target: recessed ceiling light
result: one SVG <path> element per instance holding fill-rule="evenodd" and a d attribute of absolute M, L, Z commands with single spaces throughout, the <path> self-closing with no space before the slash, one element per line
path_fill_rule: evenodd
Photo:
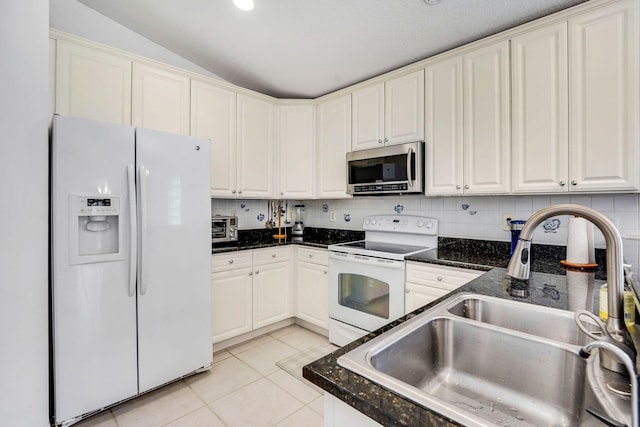
<path fill-rule="evenodd" d="M 240 9 L 244 11 L 249 11 L 253 9 L 254 7 L 254 1 L 252 0 L 233 0 L 234 5 Z"/>

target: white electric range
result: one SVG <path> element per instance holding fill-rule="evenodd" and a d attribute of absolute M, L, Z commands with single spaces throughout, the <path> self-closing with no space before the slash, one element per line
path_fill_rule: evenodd
<path fill-rule="evenodd" d="M 438 220 L 434 218 L 404 215 L 378 215 L 368 217 L 364 220 L 365 240 L 329 245 L 329 339 L 333 344 L 344 345 L 368 333 L 405 314 L 405 257 L 436 248 L 438 236 Z"/>

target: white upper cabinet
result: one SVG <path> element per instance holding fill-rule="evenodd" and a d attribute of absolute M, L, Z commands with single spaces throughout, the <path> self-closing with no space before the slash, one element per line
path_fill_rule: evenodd
<path fill-rule="evenodd" d="M 628 1 L 615 4 L 580 15 L 569 20 L 570 48 L 570 157 L 569 184 L 572 190 L 584 191 L 613 190 L 637 190 L 639 186 L 639 109 L 638 105 L 639 77 L 638 13 L 636 1 Z"/>
<path fill-rule="evenodd" d="M 190 81 L 189 77 L 155 66 L 138 63 L 134 63 L 133 68 L 132 124 L 135 126 L 178 134 L 190 135 Z"/>
<path fill-rule="evenodd" d="M 512 39 L 511 43 L 512 65 L 512 137 L 513 160 L 512 183 L 514 192 L 566 192 L 568 187 L 568 159 L 569 147 L 568 114 L 568 77 L 567 22 L 541 28 Z"/>
<path fill-rule="evenodd" d="M 468 194 L 504 194 L 510 191 L 510 165 L 511 161 L 510 114 L 509 41 L 504 41 L 479 48 L 464 55 L 464 81 L 463 85 L 464 107 L 463 127 L 464 135 L 464 191 Z"/>
<path fill-rule="evenodd" d="M 426 195 L 493 194 L 505 194 L 509 192 L 510 180 L 509 63 L 508 41 L 504 41 L 475 49 L 460 56 L 454 56 L 428 66 L 425 70 L 426 76 L 426 177 Z"/>
<path fill-rule="evenodd" d="M 393 79 L 385 82 L 385 144 L 389 145 L 424 140 L 424 71 L 420 70 L 411 74 Z"/>
<path fill-rule="evenodd" d="M 420 70 L 416 72 L 357 90 L 352 93 L 352 151 L 365 149 L 420 140 L 424 140 L 424 71 Z"/>
<path fill-rule="evenodd" d="M 308 199 L 313 197 L 314 168 L 314 106 L 310 105 L 283 105 L 279 107 L 279 132 L 278 136 L 279 146 L 279 193 L 280 197 L 291 199 Z"/>
<path fill-rule="evenodd" d="M 346 153 L 351 149 L 351 95 L 346 95 L 339 98 L 321 102 L 317 107 L 317 162 L 316 185 L 316 197 L 321 198 L 347 198 L 351 196 L 346 193 Z"/>
<path fill-rule="evenodd" d="M 234 197 L 237 188 L 236 175 L 237 171 L 236 128 L 236 93 L 198 80 L 191 80 L 191 135 L 209 139 L 211 143 L 211 197 Z"/>
<path fill-rule="evenodd" d="M 237 94 L 237 173 L 238 185 L 237 196 L 244 198 L 273 198 L 274 156 L 274 106 L 270 103 L 261 99 L 251 97 L 241 94 Z"/>
<path fill-rule="evenodd" d="M 131 79 L 132 61 L 125 57 L 95 48 L 68 42 L 64 40 L 57 40 L 55 99 L 55 112 L 61 115 L 78 117 L 126 125 L 131 124 Z"/>
<path fill-rule="evenodd" d="M 352 94 L 352 151 L 379 147 L 384 145 L 384 83 L 380 83 L 375 85 L 354 91 Z"/>
<path fill-rule="evenodd" d="M 425 68 L 425 93 L 426 97 L 425 114 L 425 140 L 426 161 L 425 175 L 426 187 L 425 194 L 430 195 L 440 195 L 463 194 L 463 98 L 462 79 L 463 69 L 462 56 L 456 56 Z"/>
<path fill-rule="evenodd" d="M 639 189 L 638 168 L 639 157 L 638 112 L 638 57 L 637 14 L 634 2 L 622 2 L 575 16 L 563 23 L 535 30 L 512 40 L 513 70 L 513 191 L 519 193 L 589 192 L 600 191 L 633 191 Z"/>

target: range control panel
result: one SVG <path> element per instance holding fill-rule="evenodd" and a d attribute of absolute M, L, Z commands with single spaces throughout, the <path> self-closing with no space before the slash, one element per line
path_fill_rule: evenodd
<path fill-rule="evenodd" d="M 438 235 L 438 219 L 434 218 L 417 216 L 403 215 L 377 215 L 364 218 L 363 229 L 366 231 L 374 231 L 404 233 L 415 234 L 434 235 Z"/>

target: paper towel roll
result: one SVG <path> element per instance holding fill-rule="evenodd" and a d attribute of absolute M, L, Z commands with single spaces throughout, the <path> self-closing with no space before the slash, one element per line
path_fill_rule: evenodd
<path fill-rule="evenodd" d="M 567 287 L 569 310 L 573 311 L 582 310 L 590 308 L 589 303 L 589 294 L 593 292 L 595 273 L 579 271 L 567 271 L 566 273 Z"/>
<path fill-rule="evenodd" d="M 568 235 L 567 246 L 566 261 L 573 264 L 593 264 L 595 261 L 595 255 L 593 243 L 593 225 L 586 219 L 578 217 L 570 217 L 568 227 Z"/>

